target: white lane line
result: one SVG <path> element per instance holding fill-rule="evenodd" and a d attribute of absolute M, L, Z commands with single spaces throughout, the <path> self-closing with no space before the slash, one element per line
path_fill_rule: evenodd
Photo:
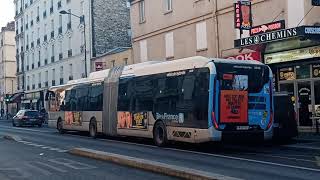
<path fill-rule="evenodd" d="M 54 166 L 44 163 L 37 161 L 38 162 L 34 162 L 43 166 L 45 166 L 52 169 L 62 173 L 66 173 L 67 171 Z"/>
<path fill-rule="evenodd" d="M 48 131 L 42 130 L 31 129 L 25 128 L 14 127 L 4 126 L 0 125 L 0 128 L 6 128 L 8 130 L 12 129 L 19 130 L 29 131 L 36 132 L 40 132 L 44 133 L 53 132 L 53 130 Z"/>
<path fill-rule="evenodd" d="M 43 149 L 49 149 L 51 147 L 43 146 L 45 147 L 40 147 Z"/>
<path fill-rule="evenodd" d="M 290 157 L 288 157 L 277 155 L 271 155 L 265 154 L 249 153 L 242 153 L 238 155 L 256 155 L 268 157 L 278 158 L 291 160 L 298 161 L 302 161 L 315 163 L 317 161 L 302 159 Z"/>

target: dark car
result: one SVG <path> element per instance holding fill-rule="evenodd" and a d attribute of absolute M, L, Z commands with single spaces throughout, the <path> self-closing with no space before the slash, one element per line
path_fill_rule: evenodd
<path fill-rule="evenodd" d="M 12 122 L 13 126 L 23 126 L 28 125 L 42 127 L 43 122 L 43 118 L 39 112 L 35 110 L 20 110 L 13 118 Z"/>
<path fill-rule="evenodd" d="M 296 118 L 296 114 L 295 112 L 293 103 L 291 99 L 291 95 L 285 92 L 278 92 L 280 93 L 275 93 L 274 98 L 274 110 L 275 108 L 274 117 L 274 139 L 277 140 L 283 141 L 284 140 L 290 140 L 290 139 L 295 137 L 298 135 L 298 131 Z"/>

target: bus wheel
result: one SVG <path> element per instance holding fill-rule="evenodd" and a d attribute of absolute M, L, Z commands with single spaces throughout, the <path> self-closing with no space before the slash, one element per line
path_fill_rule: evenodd
<path fill-rule="evenodd" d="M 153 136 L 154 142 L 157 146 L 161 147 L 166 145 L 168 140 L 167 139 L 167 133 L 166 128 L 163 122 L 161 121 L 160 121 L 156 123 L 153 131 Z"/>
<path fill-rule="evenodd" d="M 96 138 L 97 134 L 97 126 L 95 121 L 93 120 L 91 121 L 90 122 L 89 127 L 89 131 L 90 137 L 95 138 Z"/>
<path fill-rule="evenodd" d="M 57 125 L 57 129 L 60 134 L 63 134 L 64 132 L 63 127 L 63 123 L 61 119 L 59 119 Z"/>

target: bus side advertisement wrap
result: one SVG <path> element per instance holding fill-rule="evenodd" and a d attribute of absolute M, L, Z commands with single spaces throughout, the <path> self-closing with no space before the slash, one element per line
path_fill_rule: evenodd
<path fill-rule="evenodd" d="M 248 121 L 248 92 L 246 91 L 232 90 L 222 90 L 221 93 L 221 108 L 220 119 L 221 123 L 247 123 Z"/>
<path fill-rule="evenodd" d="M 81 115 L 82 117 L 81 112 L 65 112 L 65 123 L 68 125 L 72 125 L 81 126 L 82 124 Z"/>
<path fill-rule="evenodd" d="M 134 113 L 122 111 L 119 111 L 117 115 L 118 115 L 118 128 L 123 129 L 127 129 L 131 128 L 136 129 L 147 129 L 148 121 L 148 119 L 147 112 L 142 112 Z"/>

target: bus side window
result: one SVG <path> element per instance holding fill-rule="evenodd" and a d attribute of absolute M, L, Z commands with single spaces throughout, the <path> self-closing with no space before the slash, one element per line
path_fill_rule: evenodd
<path fill-rule="evenodd" d="M 129 111 L 129 95 L 127 90 L 128 88 L 128 80 L 120 80 L 118 92 L 118 104 L 117 111 Z"/>

